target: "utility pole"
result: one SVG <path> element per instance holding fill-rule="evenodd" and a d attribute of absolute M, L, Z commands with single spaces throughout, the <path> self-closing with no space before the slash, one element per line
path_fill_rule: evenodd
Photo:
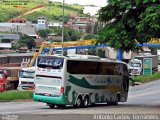
<path fill-rule="evenodd" d="M 63 1 L 63 3 L 62 8 L 63 6 L 62 11 L 63 11 L 62 14 L 63 18 L 62 16 L 62 55 L 64 55 L 63 43 L 64 41 L 64 0 Z"/>

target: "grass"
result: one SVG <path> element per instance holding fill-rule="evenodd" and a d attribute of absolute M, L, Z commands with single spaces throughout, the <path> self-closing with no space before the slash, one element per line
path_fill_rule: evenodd
<path fill-rule="evenodd" d="M 39 9 L 39 10 L 24 16 L 22 17 L 24 17 L 31 21 L 36 21 L 39 16 L 44 16 L 46 17 L 48 21 L 54 21 L 52 20 L 61 21 L 62 17 L 62 5 L 61 5 L 57 3 L 51 3 L 53 4 L 48 4 L 43 8 Z M 64 10 L 65 8 L 64 13 L 65 16 L 70 16 L 72 14 L 78 14 L 82 15 L 82 7 L 73 5 L 65 5 Z"/>
<path fill-rule="evenodd" d="M 0 22 L 3 22 L 9 20 L 9 19 L 19 15 L 21 12 L 21 10 L 17 9 L 16 9 L 13 7 L 12 6 L 8 7 L 0 5 L 0 13 L 1 19 L 0 17 Z"/>
<path fill-rule="evenodd" d="M 26 18 L 31 21 L 36 21 L 38 16 L 45 16 L 49 21 L 54 20 L 60 19 L 60 16 L 62 16 L 62 3 L 55 2 L 51 3 L 46 0 L 28 0 L 25 5 L 23 2 L 21 2 L 19 3 L 23 5 L 12 5 L 13 3 L 17 4 L 18 2 L 11 2 L 16 0 L 4 0 L 6 1 L 10 1 L 10 2 L 6 2 L 0 1 L 0 13 L 1 19 L 0 17 L 0 22 L 5 22 L 11 19 L 16 17 L 17 16 L 22 15 L 27 11 L 31 10 L 31 9 L 36 7 L 40 5 L 45 5 L 45 7 L 27 15 L 23 16 L 22 17 Z M 69 16 L 70 14 L 79 13 L 77 14 L 82 14 L 82 7 L 78 5 L 69 5 L 65 4 L 65 10 L 64 12 L 65 16 Z"/>
<path fill-rule="evenodd" d="M 37 6 L 38 5 L 43 4 L 38 2 L 40 0 L 36 0 L 27 2 L 27 4 L 17 5 L 15 4 L 19 3 L 18 1 L 14 2 L 12 2 L 16 0 L 5 0 L 5 2 L 3 1 L 0 2 L 0 13 L 1 19 L 0 17 L 0 22 L 4 22 L 8 21 L 8 20 L 13 18 L 21 14 L 29 9 L 30 9 Z M 23 1 L 22 3 L 24 3 Z M 7 2 L 8 1 L 10 2 Z"/>
<path fill-rule="evenodd" d="M 22 100 L 27 99 L 32 99 L 32 96 L 33 92 L 31 91 L 22 91 L 14 90 L 12 91 L 7 91 L 0 93 L 0 102 L 5 101 Z"/>
<path fill-rule="evenodd" d="M 143 83 L 150 82 L 151 81 L 160 79 L 160 72 L 157 72 L 151 75 L 146 75 L 136 76 L 132 79 L 136 82 L 140 82 Z"/>

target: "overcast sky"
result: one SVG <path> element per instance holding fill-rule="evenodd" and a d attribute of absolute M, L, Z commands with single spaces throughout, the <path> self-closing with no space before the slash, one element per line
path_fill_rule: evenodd
<path fill-rule="evenodd" d="M 91 5 L 92 4 L 98 6 L 103 6 L 107 5 L 107 1 L 106 3 L 107 0 L 65 0 L 65 3 L 69 3 L 72 4 L 77 3 L 81 5 Z M 63 2 L 63 0 L 49 0 L 52 1 L 56 1 Z"/>

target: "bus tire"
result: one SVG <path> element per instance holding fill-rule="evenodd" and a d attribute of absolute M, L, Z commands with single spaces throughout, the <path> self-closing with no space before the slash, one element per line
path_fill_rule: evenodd
<path fill-rule="evenodd" d="M 87 107 L 89 104 L 89 97 L 87 96 L 85 96 L 83 100 L 83 107 Z"/>
<path fill-rule="evenodd" d="M 115 102 L 114 100 L 113 105 L 118 105 L 118 98 L 116 96 Z"/>
<path fill-rule="evenodd" d="M 76 107 L 81 108 L 82 106 L 82 97 L 80 96 L 79 95 L 76 101 Z"/>
<path fill-rule="evenodd" d="M 115 101 L 114 100 L 113 105 L 118 105 L 118 103 L 120 100 L 120 94 L 117 94 Z"/>

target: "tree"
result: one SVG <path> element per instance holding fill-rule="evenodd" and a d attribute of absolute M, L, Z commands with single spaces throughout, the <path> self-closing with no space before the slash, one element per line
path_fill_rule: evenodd
<path fill-rule="evenodd" d="M 81 35 L 82 34 L 77 31 L 73 29 L 65 27 L 64 30 L 64 41 L 75 41 L 79 39 L 80 39 Z M 57 33 L 57 35 L 62 35 L 62 29 L 57 29 L 56 28 L 55 33 Z"/>
<path fill-rule="evenodd" d="M 31 37 L 24 34 L 23 35 L 22 33 L 21 38 L 19 42 L 19 43 L 23 43 L 21 45 L 23 44 L 29 48 L 27 49 L 31 49 L 36 46 L 35 40 Z M 20 46 L 23 47 L 25 46 Z"/>
<path fill-rule="evenodd" d="M 68 33 L 68 35 L 70 38 L 69 42 L 70 41 L 75 41 L 79 39 L 80 39 L 81 34 L 77 31 L 73 29 L 69 28 L 65 28 L 64 31 L 67 35 Z"/>
<path fill-rule="evenodd" d="M 96 55 L 96 49 L 94 48 L 90 49 L 88 49 L 88 54 L 91 55 Z"/>
<path fill-rule="evenodd" d="M 14 50 L 18 49 L 22 47 L 28 47 L 23 43 L 17 42 L 19 43 L 14 44 L 12 47 L 13 51 Z"/>
<path fill-rule="evenodd" d="M 99 38 L 96 43 L 107 43 L 112 47 L 116 49 L 120 49 L 124 51 L 134 50 L 132 51 L 134 51 L 138 49 L 137 43 L 138 43 L 142 44 L 147 42 L 152 38 L 159 38 L 160 36 L 160 26 L 159 22 L 160 18 L 160 1 L 158 0 L 128 0 L 130 1 L 122 0 L 108 0 L 108 4 L 104 7 L 101 8 L 98 13 L 99 17 L 98 18 L 99 21 L 105 23 L 105 25 L 99 32 Z"/>
<path fill-rule="evenodd" d="M 95 55 L 101 57 L 101 58 L 105 58 L 105 51 L 100 48 L 101 49 L 93 48 L 91 49 L 89 49 L 88 52 L 89 55 Z"/>
<path fill-rule="evenodd" d="M 47 38 L 47 35 L 51 33 L 51 30 L 49 29 L 45 29 L 47 30 L 39 30 L 38 32 L 39 36 L 43 38 Z"/>
<path fill-rule="evenodd" d="M 86 33 L 88 33 L 92 34 L 93 32 L 92 31 L 92 27 L 93 27 L 91 23 L 88 23 L 85 30 L 86 30 Z"/>
<path fill-rule="evenodd" d="M 97 34 L 98 30 L 101 29 L 103 24 L 98 22 L 95 22 L 95 24 L 93 28 L 93 34 Z"/>
<path fill-rule="evenodd" d="M 93 39 L 95 39 L 97 37 L 93 34 L 86 34 L 84 38 L 84 40 Z"/>

